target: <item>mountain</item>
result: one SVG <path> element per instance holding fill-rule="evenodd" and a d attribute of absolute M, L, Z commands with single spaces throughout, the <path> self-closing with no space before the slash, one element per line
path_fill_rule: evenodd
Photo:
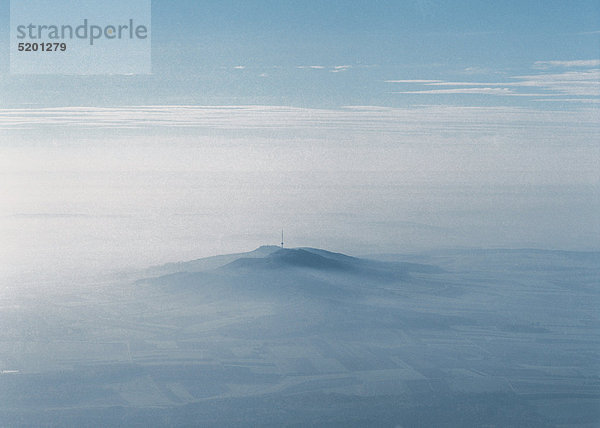
<path fill-rule="evenodd" d="M 314 248 L 284 248 L 269 246 L 246 252 L 160 266 L 138 273 L 135 280 L 42 290 L 16 301 L 9 293 L 2 300 L 0 339 L 0 426 L 268 426 L 289 426 L 582 427 L 599 426 L 600 390 L 598 375 L 600 259 L 593 253 L 526 251 L 444 251 L 399 256 L 357 257 Z"/>
<path fill-rule="evenodd" d="M 139 284 L 156 285 L 169 292 L 186 291 L 194 290 L 212 295 L 242 294 L 249 297 L 268 296 L 272 298 L 295 294 L 307 298 L 317 295 L 331 298 L 346 299 L 351 296 L 380 293 L 382 288 L 401 283 L 410 278 L 411 273 L 440 273 L 444 271 L 436 266 L 422 264 L 376 261 L 313 248 L 300 248 L 290 249 L 270 246 L 259 248 L 250 252 L 197 260 L 168 266 L 151 272 L 170 271 L 178 267 L 181 271 L 139 280 Z"/>
<path fill-rule="evenodd" d="M 165 275 L 170 273 L 183 272 L 198 272 L 216 268 L 227 264 L 240 258 L 261 258 L 281 249 L 277 246 L 262 246 L 250 252 L 221 255 L 198 259 L 190 261 L 165 264 L 160 266 L 156 266 L 148 269 L 142 273 L 146 275 Z"/>
<path fill-rule="evenodd" d="M 317 253 L 317 252 L 304 249 L 284 249 L 282 248 L 271 253 L 264 257 L 254 258 L 241 257 L 226 265 L 225 268 L 240 268 L 261 269 L 268 268 L 272 269 L 293 267 L 320 270 L 350 270 L 357 266 L 359 260 L 351 257 L 328 252 Z M 343 260 L 340 256 L 347 258 Z"/>

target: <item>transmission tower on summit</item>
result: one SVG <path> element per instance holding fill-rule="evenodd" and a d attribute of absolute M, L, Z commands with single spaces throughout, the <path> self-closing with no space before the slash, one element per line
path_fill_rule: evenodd
<path fill-rule="evenodd" d="M 282 228 L 281 235 L 281 248 L 285 247 L 284 246 L 284 237 L 283 230 Z"/>

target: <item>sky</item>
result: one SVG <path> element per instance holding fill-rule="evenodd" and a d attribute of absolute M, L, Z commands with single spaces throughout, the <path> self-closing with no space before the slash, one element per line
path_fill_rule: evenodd
<path fill-rule="evenodd" d="M 398 107 L 423 103 L 532 106 L 538 108 L 567 108 L 578 99 L 598 95 L 597 72 L 600 53 L 600 8 L 596 1 L 431 1 L 308 1 L 152 1 L 153 76 L 89 76 L 75 79 L 69 76 L 8 76 L 8 47 L 5 42 L 0 49 L 1 106 L 12 107 L 35 105 L 48 106 L 179 104 L 220 105 L 256 104 L 307 107 L 337 107 L 345 105 L 372 105 Z M 8 0 L 1 0 L 0 38 L 8 39 Z M 417 80 L 436 80 L 441 86 L 418 85 Z M 472 86 L 448 85 L 448 82 L 476 84 Z M 414 82 L 389 83 L 395 79 Z"/>
<path fill-rule="evenodd" d="M 582 250 L 600 249 L 600 176 L 597 166 L 600 159 L 600 6 L 597 1 L 215 1 L 152 1 L 152 75 L 10 75 L 9 70 L 9 2 L 0 0 L 0 227 L 4 242 L 0 257 L 16 271 L 71 269 L 137 266 L 245 250 L 276 241 L 283 226 L 292 245 L 310 245 L 357 254 L 416 251 L 444 247 L 527 247 Z"/>

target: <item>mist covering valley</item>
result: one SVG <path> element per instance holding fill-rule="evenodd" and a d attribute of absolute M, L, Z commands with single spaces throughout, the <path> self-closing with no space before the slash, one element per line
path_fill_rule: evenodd
<path fill-rule="evenodd" d="M 489 427 L 600 428 L 600 1 L 266 0 L 194 1 L 141 0 L 81 2 L 0 0 L 0 81 L 0 428 L 89 427 Z M 43 37 L 19 39 L 18 27 L 44 23 L 93 31 L 128 25 L 131 38 L 69 39 L 66 51 L 49 51 Z M 142 40 L 133 39 L 134 23 L 149 30 Z M 280 246 L 263 245 L 278 242 L 282 227 L 287 241 Z"/>
<path fill-rule="evenodd" d="M 600 341 L 599 304 L 600 253 L 532 250 L 444 250 L 402 255 L 392 254 L 358 257 L 312 248 L 284 248 L 266 245 L 250 252 L 212 257 L 105 276 L 74 287 L 24 288 L 18 293 L 5 293 L 0 301 L 0 426 L 441 426 L 464 427 L 497 426 L 551 427 L 566 426 L 593 427 L 600 423 Z"/>

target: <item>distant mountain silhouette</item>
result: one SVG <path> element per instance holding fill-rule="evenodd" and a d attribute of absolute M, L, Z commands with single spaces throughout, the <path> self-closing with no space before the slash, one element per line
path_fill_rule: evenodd
<path fill-rule="evenodd" d="M 274 297 L 292 294 L 300 294 L 304 296 L 326 296 L 332 298 L 346 298 L 367 293 L 371 293 L 383 284 L 400 283 L 409 279 L 411 273 L 438 273 L 443 271 L 435 266 L 410 263 L 384 262 L 354 257 L 343 254 L 315 248 L 298 248 L 290 249 L 271 246 L 263 246 L 251 252 L 219 256 L 187 262 L 171 264 L 148 271 L 148 276 L 155 276 L 138 281 L 138 283 L 154 285 L 171 292 L 184 291 L 196 291 L 212 295 L 227 294 Z"/>
<path fill-rule="evenodd" d="M 220 267 L 232 262 L 240 258 L 261 258 L 281 249 L 281 247 L 275 246 L 262 246 L 252 251 L 243 253 L 236 253 L 224 255 L 220 255 L 209 257 L 183 262 L 170 263 L 163 265 L 150 268 L 145 271 L 145 275 L 162 275 L 181 272 L 199 272 Z"/>

